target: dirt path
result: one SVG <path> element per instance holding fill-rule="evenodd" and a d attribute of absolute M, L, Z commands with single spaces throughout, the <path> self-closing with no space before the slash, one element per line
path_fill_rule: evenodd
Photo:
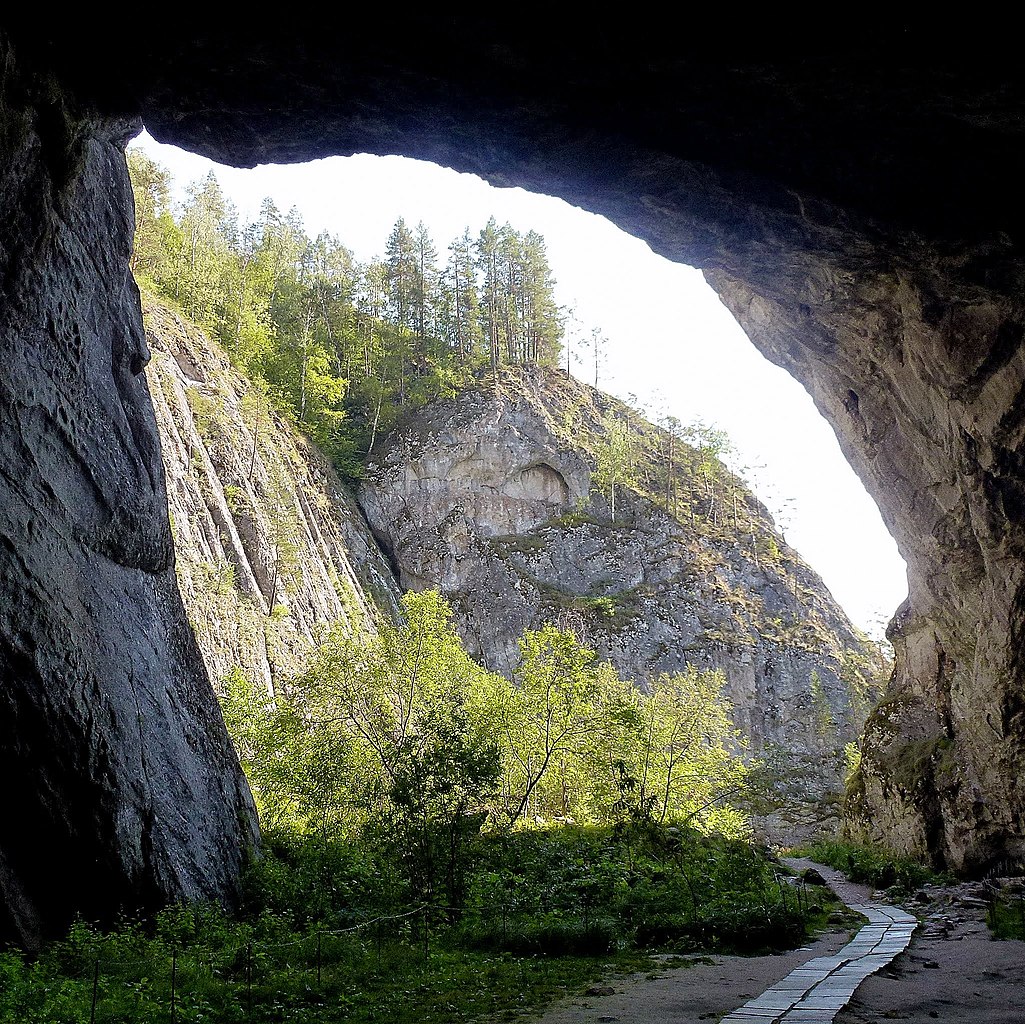
<path fill-rule="evenodd" d="M 963 885 L 947 888 L 927 885 L 918 899 L 905 906 L 922 921 L 907 951 L 861 984 L 848 1006 L 836 1015 L 836 1024 L 866 1024 L 890 1020 L 927 1024 L 937 1020 L 983 1024 L 1025 1024 L 1025 943 L 991 941 L 984 919 L 985 906 L 977 886 Z M 831 931 L 802 949 L 776 955 L 750 958 L 729 956 L 667 958 L 665 970 L 609 982 L 612 994 L 568 997 L 541 1017 L 538 1024 L 587 1024 L 617 1022 L 624 1024 L 693 1024 L 718 1021 L 810 960 L 835 953 L 850 940 L 857 928 Z M 844 901 L 856 903 L 882 902 L 880 897 L 827 869 L 823 871 Z"/>
<path fill-rule="evenodd" d="M 1025 942 L 993 940 L 985 922 L 985 909 L 976 886 L 966 885 L 948 888 L 927 886 L 923 892 L 929 899 L 907 904 L 923 921 L 908 950 L 885 969 L 865 980 L 845 1009 L 836 1017 L 836 1024 L 874 1024 L 879 1021 L 899 1020 L 911 1024 L 933 1024 L 936 1020 L 977 1024 L 1023 1024 L 1025 1020 Z"/>

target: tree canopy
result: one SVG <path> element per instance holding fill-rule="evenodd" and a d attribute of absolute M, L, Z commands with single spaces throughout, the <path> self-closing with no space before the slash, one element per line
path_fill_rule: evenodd
<path fill-rule="evenodd" d="M 746 772 L 720 673 L 694 670 L 659 678 L 649 694 L 621 679 L 571 632 L 552 625 L 526 632 L 520 640 L 521 661 L 512 681 L 486 671 L 469 657 L 451 622 L 451 609 L 435 591 L 404 596 L 405 620 L 370 633 L 339 626 L 320 648 L 309 670 L 271 701 L 239 675 L 229 680 L 225 711 L 265 822 L 316 832 L 355 834 L 377 828 L 419 853 L 418 863 L 441 861 L 440 850 L 454 850 L 466 833 L 556 822 L 603 823 L 635 819 L 698 824 L 736 834 L 744 825 L 730 802 L 743 786 Z"/>
<path fill-rule="evenodd" d="M 384 257 L 361 265 L 338 237 L 324 232 L 310 239 L 296 209 L 284 214 L 267 198 L 255 222 L 243 226 L 213 173 L 190 186 L 181 207 L 171 205 L 171 175 L 136 148 L 127 153 L 137 211 L 133 269 L 140 283 L 173 301 L 226 349 L 239 370 L 265 385 L 271 398 L 320 445 L 343 474 L 357 476 L 375 439 L 406 409 L 452 393 L 487 371 L 511 363 L 560 364 L 565 319 L 554 298 L 554 280 L 541 234 L 532 230 L 522 233 L 492 217 L 476 235 L 468 228 L 448 245 L 444 262 L 427 227 L 398 218 L 384 243 Z"/>

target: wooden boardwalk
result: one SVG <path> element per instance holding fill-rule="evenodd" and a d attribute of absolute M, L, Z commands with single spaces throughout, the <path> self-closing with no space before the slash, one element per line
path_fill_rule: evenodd
<path fill-rule="evenodd" d="M 894 906 L 846 901 L 843 885 L 836 883 L 843 877 L 829 869 L 815 865 L 851 909 L 867 918 L 868 922 L 847 945 L 833 955 L 811 959 L 762 993 L 722 1019 L 723 1024 L 829 1024 L 849 1001 L 860 984 L 870 975 L 884 967 L 907 948 L 918 922 L 914 916 Z"/>

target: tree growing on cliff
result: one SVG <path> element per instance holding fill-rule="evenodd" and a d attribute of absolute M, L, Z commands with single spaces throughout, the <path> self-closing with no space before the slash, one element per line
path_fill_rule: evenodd
<path fill-rule="evenodd" d="M 242 226 L 213 174 L 191 185 L 185 204 L 172 209 L 170 175 L 136 149 L 128 155 L 136 199 L 137 233 L 133 267 L 142 282 L 155 287 L 218 340 L 244 374 L 264 381 L 277 406 L 308 432 L 345 475 L 357 476 L 375 437 L 407 407 L 420 405 L 475 381 L 483 367 L 515 363 L 558 365 L 564 329 L 542 235 L 531 230 L 524 234 L 491 218 L 475 239 L 469 229 L 449 247 L 449 262 L 443 273 L 438 268 L 436 247 L 423 223 L 412 230 L 400 216 L 385 241 L 383 259 L 359 266 L 338 239 L 324 233 L 311 241 L 295 208 L 284 215 L 268 198 L 254 223 Z"/>
<path fill-rule="evenodd" d="M 273 615 L 280 601 L 301 575 L 302 569 L 300 558 L 301 523 L 296 496 L 289 482 L 289 476 L 285 467 L 275 463 L 269 466 L 266 479 L 268 515 L 269 569 L 270 576 L 266 598 L 269 611 Z"/>
<path fill-rule="evenodd" d="M 617 488 L 632 485 L 635 481 L 635 469 L 638 450 L 638 438 L 628 417 L 609 414 L 602 417 L 602 426 L 595 453 L 596 465 L 593 477 L 594 484 L 608 497 L 611 515 L 615 520 Z"/>
<path fill-rule="evenodd" d="M 443 315 L 444 335 L 450 350 L 455 356 L 460 365 L 476 361 L 480 354 L 482 339 L 479 298 L 474 257 L 474 244 L 468 226 L 463 235 L 450 244 L 443 293 L 444 311 Z"/>

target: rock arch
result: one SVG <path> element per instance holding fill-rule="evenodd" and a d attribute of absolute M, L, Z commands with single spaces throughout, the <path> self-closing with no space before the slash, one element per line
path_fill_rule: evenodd
<path fill-rule="evenodd" d="M 416 156 L 561 197 L 607 216 L 667 257 L 699 266 L 762 351 L 805 383 L 882 510 L 909 565 L 910 599 L 891 626 L 899 660 L 888 699 L 870 723 L 858 809 L 866 829 L 964 872 L 1023 855 L 1025 563 L 1025 375 L 1021 180 L 1025 180 L 1025 87 L 990 48 L 976 61 L 958 49 L 899 32 L 890 44 L 854 34 L 840 50 L 810 33 L 735 26 L 728 52 L 686 53 L 655 24 L 581 26 L 571 40 L 508 27 L 488 17 L 430 15 L 336 39 L 323 32 L 140 38 L 107 25 L 10 25 L 0 39 L 0 461 L 0 662 L 4 674 L 0 766 L 28 826 L 0 825 L 0 881 L 10 930 L 26 938 L 60 922 L 69 907 L 197 894 L 229 896 L 245 845 L 253 839 L 251 803 L 232 759 L 172 582 L 167 524 L 148 399 L 136 372 L 144 361 L 137 297 L 126 272 L 131 220 L 122 147 L 143 119 L 156 137 L 238 165 L 365 151 Z M 40 851 L 46 845 L 74 864 L 73 881 L 50 890 Z"/>

